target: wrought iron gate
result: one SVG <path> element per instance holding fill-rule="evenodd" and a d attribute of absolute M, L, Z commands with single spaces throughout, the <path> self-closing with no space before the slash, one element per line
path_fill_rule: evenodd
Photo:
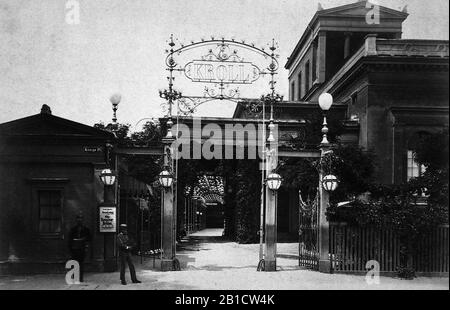
<path fill-rule="evenodd" d="M 305 203 L 303 200 L 299 190 L 299 266 L 301 266 L 317 270 L 319 265 L 319 247 L 318 242 L 319 238 L 319 196 L 318 192 L 313 200 L 308 199 Z"/>

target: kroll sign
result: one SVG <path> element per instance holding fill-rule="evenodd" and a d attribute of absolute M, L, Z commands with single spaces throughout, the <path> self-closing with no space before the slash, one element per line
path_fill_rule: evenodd
<path fill-rule="evenodd" d="M 277 48 L 274 39 L 267 52 L 264 47 L 258 48 L 253 43 L 248 44 L 243 41 L 239 42 L 233 39 L 229 40 L 223 38 L 219 40 L 213 37 L 209 40 L 194 41 L 186 45 L 180 43 L 179 48 L 171 35 L 169 43 L 170 49 L 166 50 L 167 55 L 166 62 L 169 85 L 168 89 L 159 92 L 161 97 L 167 100 L 169 114 L 171 114 L 172 104 L 178 100 L 177 108 L 180 113 L 186 115 L 192 114 L 199 105 L 214 100 L 225 100 L 237 102 L 250 98 L 240 98 L 240 86 L 253 84 L 261 77 L 268 75 L 272 79 L 269 83 L 271 92 L 274 92 L 274 78 L 279 67 L 277 59 L 279 55 L 274 53 Z M 174 72 L 182 72 L 189 81 L 213 85 L 205 85 L 203 95 L 188 95 L 174 89 Z M 194 59 L 190 58 L 188 51 L 204 51 L 204 54 L 197 55 Z"/>
<path fill-rule="evenodd" d="M 250 84 L 257 80 L 261 73 L 258 67 L 249 62 L 227 61 L 201 60 L 195 60 L 186 64 L 184 71 L 187 78 L 194 82 L 212 83 L 235 84 Z"/>

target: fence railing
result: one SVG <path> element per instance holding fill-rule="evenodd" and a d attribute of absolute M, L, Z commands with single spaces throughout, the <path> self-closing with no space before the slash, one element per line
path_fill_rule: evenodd
<path fill-rule="evenodd" d="M 333 272 L 352 273 L 367 272 L 366 263 L 371 260 L 376 260 L 379 264 L 380 272 L 389 273 L 394 273 L 400 265 L 401 253 L 400 255 L 401 246 L 400 242 L 391 229 L 381 229 L 356 227 L 340 223 L 331 223 L 330 228 L 330 257 L 332 264 Z M 413 258 L 413 265 L 417 273 L 442 274 L 448 274 L 449 270 L 449 225 L 436 228 L 431 234 L 424 236 L 420 243 L 416 254 Z"/>
<path fill-rule="evenodd" d="M 449 273 L 449 226 L 443 226 L 437 228 L 430 234 L 424 237 L 419 245 L 419 250 L 413 259 L 415 269 L 419 272 L 430 273 Z"/>

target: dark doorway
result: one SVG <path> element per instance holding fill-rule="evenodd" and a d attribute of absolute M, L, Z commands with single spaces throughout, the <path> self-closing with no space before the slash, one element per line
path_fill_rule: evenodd
<path fill-rule="evenodd" d="M 223 205 L 219 203 L 207 203 L 206 212 L 206 228 L 223 228 L 224 226 L 224 218 Z"/>

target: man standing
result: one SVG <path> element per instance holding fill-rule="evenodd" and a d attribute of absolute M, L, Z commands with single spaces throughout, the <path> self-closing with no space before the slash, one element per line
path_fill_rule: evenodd
<path fill-rule="evenodd" d="M 69 237 L 69 249 L 71 253 L 71 258 L 79 263 L 80 269 L 80 282 L 83 282 L 84 266 L 84 262 L 85 254 L 88 248 L 91 237 L 90 231 L 87 227 L 83 225 L 83 217 L 80 213 L 76 218 L 76 225 L 70 230 Z"/>
<path fill-rule="evenodd" d="M 130 271 L 131 279 L 133 283 L 141 283 L 141 281 L 137 280 L 136 275 L 135 269 L 133 264 L 130 252 L 132 247 L 127 231 L 127 224 L 120 224 L 120 231 L 117 237 L 117 243 L 119 248 L 120 266 L 120 278 L 122 286 L 127 284 L 125 278 L 125 272 L 126 264 L 127 262 Z"/>

